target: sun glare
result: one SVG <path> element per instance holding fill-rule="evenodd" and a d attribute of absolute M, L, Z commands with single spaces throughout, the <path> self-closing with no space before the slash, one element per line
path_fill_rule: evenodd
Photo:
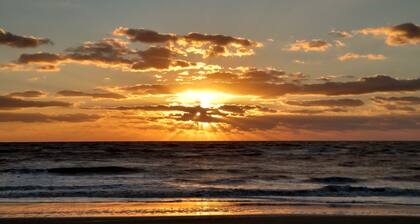
<path fill-rule="evenodd" d="M 204 108 L 207 108 L 221 104 L 222 104 L 227 101 L 230 97 L 228 94 L 221 93 L 221 92 L 199 91 L 185 91 L 187 92 L 178 93 L 176 96 L 174 101 L 178 102 L 185 105 L 199 105 Z"/>

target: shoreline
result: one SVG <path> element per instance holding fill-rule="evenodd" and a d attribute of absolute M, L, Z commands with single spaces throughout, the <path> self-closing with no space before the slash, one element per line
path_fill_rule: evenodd
<path fill-rule="evenodd" d="M 57 218 L 80 219 L 92 219 L 96 217 L 100 219 L 117 217 L 136 218 L 140 217 L 144 218 L 183 217 L 240 217 L 244 216 L 249 217 L 269 217 L 274 216 L 278 217 L 289 216 L 343 216 L 354 217 L 358 216 L 365 217 L 420 217 L 420 206 L 400 206 L 367 204 L 363 205 L 323 204 L 286 204 L 283 202 L 275 202 L 251 201 L 247 202 L 241 201 L 221 201 L 203 200 L 182 201 L 126 202 L 119 201 L 109 202 L 11 202 L 0 203 L 0 222 L 5 219 L 19 220 L 30 219 L 34 220 L 48 218 L 53 219 Z"/>
<path fill-rule="evenodd" d="M 397 224 L 420 223 L 420 216 L 371 216 L 349 215 L 217 215 L 213 216 L 175 216 L 153 217 L 76 217 L 62 218 L 58 217 L 50 218 L 0 218 L 0 223 L 17 224 L 88 224 L 92 223 L 99 224 L 161 224 L 165 223 L 194 224 L 202 223 L 211 224 L 227 224 L 235 222 L 235 223 L 248 224 L 299 224 L 322 224 L 336 223 L 345 224 L 351 224 L 355 223 L 360 224 Z"/>

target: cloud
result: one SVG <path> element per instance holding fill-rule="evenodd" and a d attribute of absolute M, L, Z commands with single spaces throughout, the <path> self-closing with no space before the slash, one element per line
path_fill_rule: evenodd
<path fill-rule="evenodd" d="M 133 94 L 140 95 L 155 95 L 166 94 L 170 94 L 177 93 L 173 90 L 173 86 L 168 85 L 150 84 L 139 84 L 137 85 L 131 86 L 119 87 L 120 90 L 126 91 Z"/>
<path fill-rule="evenodd" d="M 81 114 L 83 113 L 74 114 L 70 114 L 52 115 L 37 113 L 15 113 L 1 112 L 0 115 L 0 122 L 22 122 L 27 123 L 40 122 L 44 123 L 55 122 L 69 122 L 73 123 L 82 122 L 90 122 L 95 121 L 101 117 L 97 115 Z"/>
<path fill-rule="evenodd" d="M 27 54 L 21 54 L 16 63 L 23 64 L 39 63 L 54 64 L 65 58 L 57 54 L 42 52 L 37 52 L 39 53 Z"/>
<path fill-rule="evenodd" d="M 338 56 L 338 60 L 342 61 L 355 60 L 360 59 L 377 60 L 385 60 L 386 58 L 384 55 L 380 54 L 367 54 L 363 55 L 361 54 L 353 53 L 349 52 L 351 53 L 347 53 L 339 57 Z"/>
<path fill-rule="evenodd" d="M 285 82 L 280 78 L 287 75 L 277 74 L 277 72 L 265 74 L 268 77 L 256 78 L 252 78 L 252 75 L 245 73 L 217 73 L 209 76 L 210 78 L 190 83 L 170 84 L 164 84 L 152 85 L 142 84 L 131 86 L 119 87 L 120 90 L 137 95 L 146 95 L 173 94 L 190 90 L 191 91 L 195 90 L 200 91 L 206 90 L 211 91 L 217 91 L 229 94 L 239 95 L 258 96 L 266 98 L 274 98 L 288 94 L 297 95 L 306 95 L 311 94 L 332 96 L 345 95 L 356 95 L 373 93 L 378 92 L 394 92 L 415 91 L 420 90 L 420 79 L 398 79 L 384 75 L 380 75 L 369 77 L 364 77 L 359 80 L 343 82 L 335 82 L 329 81 L 321 83 L 305 84 L 293 82 Z M 215 75 L 218 78 L 229 77 L 227 81 L 215 79 Z"/>
<path fill-rule="evenodd" d="M 138 61 L 133 64 L 131 69 L 138 70 L 157 69 L 180 68 L 186 68 L 197 65 L 184 60 L 176 60 L 175 58 L 178 54 L 168 48 L 162 47 L 152 47 L 144 51 L 139 51 L 138 53 L 141 57 L 143 61 Z"/>
<path fill-rule="evenodd" d="M 254 54 L 253 48 L 261 47 L 263 45 L 255 41 L 243 38 L 217 34 L 217 35 L 197 33 L 196 32 L 185 35 L 167 34 L 159 33 L 151 30 L 120 27 L 113 31 L 114 36 L 126 36 L 130 42 L 127 41 L 116 38 L 106 38 L 96 41 L 89 41 L 85 42 L 79 46 L 66 49 L 64 52 L 57 53 L 40 52 L 27 54 L 22 54 L 15 62 L 6 64 L 0 64 L 0 69 L 4 70 L 21 71 L 28 71 L 32 70 L 41 71 L 57 71 L 60 69 L 59 65 L 72 63 L 93 65 L 98 67 L 119 69 L 125 71 L 139 72 L 156 71 L 162 72 L 193 69 L 210 70 L 220 66 L 208 65 L 202 62 L 193 62 L 189 60 L 191 54 L 198 54 L 203 57 L 218 56 L 242 56 Z M 143 50 L 136 49 L 129 46 L 131 42 L 141 42 L 151 45 Z"/>
<path fill-rule="evenodd" d="M 370 99 L 377 105 L 385 108 L 388 110 L 393 110 L 391 111 L 397 110 L 409 112 L 415 112 L 418 105 L 420 105 L 420 97 L 413 96 L 393 97 L 383 97 L 377 96 Z"/>
<path fill-rule="evenodd" d="M 162 111 L 171 112 L 178 111 L 184 113 L 177 114 L 173 114 L 165 115 L 160 119 L 172 119 L 180 121 L 185 121 L 206 122 L 224 122 L 218 117 L 214 117 L 214 115 L 221 116 L 226 116 L 226 114 L 221 113 L 218 109 L 214 108 L 204 108 L 200 106 L 191 106 L 173 105 L 169 106 L 165 105 L 145 105 L 143 106 L 123 106 L 111 108 L 106 108 L 113 110 L 132 110 L 155 111 Z"/>
<path fill-rule="evenodd" d="M 341 95 L 360 94 L 364 94 L 378 92 L 390 92 L 411 91 L 415 91 L 420 90 L 420 79 L 396 79 L 388 76 L 382 75 L 379 75 L 371 77 L 364 77 L 357 81 L 341 82 L 328 82 L 320 84 L 311 84 L 303 85 L 300 91 L 302 93 L 312 94 L 333 95 Z"/>
<path fill-rule="evenodd" d="M 262 47 L 261 43 L 248 39 L 218 34 L 209 34 L 194 32 L 189 33 L 185 35 L 181 35 L 170 33 L 161 33 L 151 30 L 141 28 L 139 29 L 123 27 L 119 27 L 113 31 L 113 34 L 117 36 L 126 36 L 131 42 L 140 42 L 150 44 L 163 44 L 170 45 L 172 49 L 175 49 L 180 52 L 199 54 L 204 57 L 219 56 L 242 56 L 255 54 L 252 48 Z"/>
<path fill-rule="evenodd" d="M 356 99 L 324 99 L 326 100 L 321 100 L 301 101 L 286 101 L 285 103 L 290 105 L 297 106 L 303 106 L 307 107 L 307 106 L 311 107 L 313 106 L 332 107 L 357 107 L 362 106 L 364 105 L 363 101 Z"/>
<path fill-rule="evenodd" d="M 343 31 L 333 30 L 335 29 L 331 30 L 328 34 L 337 38 L 344 38 L 348 39 L 353 37 L 353 35 L 345 31 Z"/>
<path fill-rule="evenodd" d="M 295 63 L 300 64 L 305 64 L 305 61 L 297 59 L 296 59 L 292 61 Z"/>
<path fill-rule="evenodd" d="M 61 96 L 72 97 L 84 97 L 101 98 L 120 99 L 126 98 L 126 97 L 120 94 L 112 92 L 106 91 L 92 93 L 74 90 L 63 90 L 56 93 Z"/>
<path fill-rule="evenodd" d="M 74 48 L 69 48 L 65 51 L 68 53 L 64 56 L 65 59 L 69 59 L 73 61 L 77 61 L 86 63 L 99 64 L 99 66 L 109 67 L 116 66 L 122 66 L 132 64 L 132 60 L 126 57 L 136 52 L 130 49 L 129 49 L 126 42 L 117 39 L 109 38 L 105 38 L 96 42 L 88 41 L 79 46 Z"/>
<path fill-rule="evenodd" d="M 339 40 L 335 40 L 334 42 L 336 47 L 345 47 L 346 45 L 346 44 Z"/>
<path fill-rule="evenodd" d="M 30 36 L 21 36 L 13 34 L 4 30 L 0 28 L 0 45 L 6 45 L 12 47 L 19 48 L 36 47 L 43 44 L 52 44 L 52 41 L 46 38 L 42 38 Z"/>
<path fill-rule="evenodd" d="M 41 52 L 30 54 L 22 54 L 18 59 L 15 64 L 6 64 L 2 65 L 3 69 L 11 69 L 20 70 L 24 69 L 24 65 L 35 65 L 37 70 L 42 71 L 53 71 L 58 70 L 58 65 L 71 63 L 82 64 L 88 64 L 108 68 L 117 68 L 126 71 L 167 71 L 171 70 L 199 68 L 206 65 L 203 63 L 195 63 L 175 58 L 181 55 L 166 47 L 151 47 L 145 50 L 128 49 L 128 43 L 117 39 L 106 38 L 95 42 L 88 41 L 77 47 L 71 48 L 60 54 Z"/>
<path fill-rule="evenodd" d="M 370 131 L 368 130 L 376 131 L 407 130 L 420 130 L 420 115 L 387 115 L 365 116 L 351 116 L 301 115 L 263 115 L 265 116 L 244 117 L 230 118 L 229 123 L 236 129 L 244 131 L 278 129 L 300 130 L 311 131 L 352 131 L 357 130 Z"/>
<path fill-rule="evenodd" d="M 383 97 L 377 96 L 372 98 L 372 100 L 375 102 L 389 102 L 401 104 L 408 105 L 420 105 L 420 97 L 414 96 L 393 97 L 392 97 Z"/>
<path fill-rule="evenodd" d="M 0 96 L 0 109 L 17 109 L 35 107 L 68 107 L 72 105 L 72 104 L 66 102 L 58 101 L 37 101 L 25 100 L 17 98 L 13 98 L 8 96 Z"/>
<path fill-rule="evenodd" d="M 7 97 L 35 97 L 33 98 L 39 97 L 46 96 L 46 93 L 41 91 L 35 90 L 27 90 L 29 91 L 17 92 L 13 92 L 8 94 Z"/>
<path fill-rule="evenodd" d="M 246 116 L 246 113 L 250 112 L 271 113 L 277 112 L 275 110 L 257 105 L 246 105 L 226 104 L 228 105 L 214 106 L 215 107 L 206 108 L 199 106 L 168 105 L 152 105 L 130 106 L 125 106 L 104 108 L 102 109 L 115 110 L 120 110 L 124 111 L 129 110 L 152 111 L 165 112 L 181 112 L 183 113 L 178 113 L 166 115 L 161 115 L 162 117 L 158 119 L 171 119 L 179 121 L 211 122 L 224 123 L 228 123 L 229 117 L 234 116 Z"/>
<path fill-rule="evenodd" d="M 113 34 L 117 36 L 127 36 L 129 40 L 133 42 L 154 43 L 165 43 L 171 41 L 175 41 L 178 39 L 177 35 L 168 33 L 168 34 L 159 33 L 155 31 L 146 29 L 138 29 L 122 27 L 119 27 L 113 31 Z"/>
<path fill-rule="evenodd" d="M 321 109 L 306 109 L 290 110 L 284 111 L 291 114 L 322 114 L 331 112 L 334 113 L 339 113 L 348 112 L 348 110 L 343 108 L 333 107 L 329 108 Z"/>
<path fill-rule="evenodd" d="M 385 43 L 391 46 L 410 45 L 415 45 L 420 44 L 420 26 L 413 23 L 403 23 L 403 24 L 392 26 L 387 27 L 367 28 L 356 31 L 356 33 L 367 35 L 381 36 L 385 36 L 386 40 Z"/>
<path fill-rule="evenodd" d="M 285 49 L 288 51 L 292 51 L 317 52 L 323 52 L 327 50 L 332 45 L 325 41 L 317 39 L 312 39 L 314 40 L 297 40 L 293 43 L 288 46 L 289 47 Z"/>

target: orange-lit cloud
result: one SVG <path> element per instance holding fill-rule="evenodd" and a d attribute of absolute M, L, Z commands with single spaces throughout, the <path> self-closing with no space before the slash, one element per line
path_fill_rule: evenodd
<path fill-rule="evenodd" d="M 340 38 L 344 38 L 348 39 L 353 37 L 353 35 L 351 33 L 344 31 L 333 30 L 335 29 L 331 30 L 328 34 L 335 37 Z"/>
<path fill-rule="evenodd" d="M 194 32 L 183 35 L 179 35 L 171 33 L 159 33 L 153 30 L 120 27 L 114 30 L 113 34 L 117 36 L 127 36 L 129 40 L 133 42 L 152 43 L 157 43 L 171 45 L 172 48 L 185 53 L 190 53 L 199 54 L 204 57 L 219 56 L 245 56 L 254 54 L 253 48 L 257 48 L 262 46 L 262 44 L 258 42 L 240 37 L 236 37 L 218 34 L 209 34 Z"/>
<path fill-rule="evenodd" d="M 288 46 L 285 50 L 290 51 L 294 51 L 313 52 L 323 52 L 325 51 L 332 46 L 331 44 L 325 41 L 317 39 L 312 39 L 314 40 L 297 40 L 293 43 Z"/>
<path fill-rule="evenodd" d="M 386 38 L 386 43 L 391 46 L 410 45 L 415 45 L 420 44 L 420 26 L 413 23 L 403 23 L 403 24 L 392 26 L 387 27 L 367 28 L 359 30 L 356 32 L 364 35 L 385 36 Z"/>
<path fill-rule="evenodd" d="M 151 47 L 145 50 L 132 49 L 128 47 L 128 43 L 117 39 L 107 38 L 94 42 L 88 41 L 77 47 L 69 48 L 64 52 L 59 54 L 43 52 L 28 54 L 23 54 L 17 59 L 16 63 L 3 64 L 0 68 L 14 70 L 28 70 L 32 69 L 26 65 L 33 66 L 39 71 L 56 71 L 60 65 L 72 63 L 93 65 L 99 67 L 119 69 L 126 71 L 164 71 L 184 69 L 196 69 L 201 68 L 205 69 L 205 63 L 196 63 L 183 59 L 176 59 L 182 55 L 166 47 Z"/>
<path fill-rule="evenodd" d="M 351 53 L 347 53 L 339 57 L 338 56 L 338 60 L 342 61 L 355 60 L 359 59 L 376 60 L 384 60 L 387 58 L 382 54 L 361 54 L 353 53 L 349 52 Z"/>

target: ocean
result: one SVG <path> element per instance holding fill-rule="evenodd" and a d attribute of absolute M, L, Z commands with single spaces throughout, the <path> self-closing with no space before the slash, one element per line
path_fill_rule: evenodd
<path fill-rule="evenodd" d="M 29 143 L 0 143 L 0 202 L 76 202 L 159 201 L 194 198 L 225 201 L 232 200 L 258 200 L 262 203 L 280 202 L 288 204 L 317 204 L 333 206 L 372 205 L 383 205 L 420 207 L 420 142 L 339 142 L 79 142 Z"/>

